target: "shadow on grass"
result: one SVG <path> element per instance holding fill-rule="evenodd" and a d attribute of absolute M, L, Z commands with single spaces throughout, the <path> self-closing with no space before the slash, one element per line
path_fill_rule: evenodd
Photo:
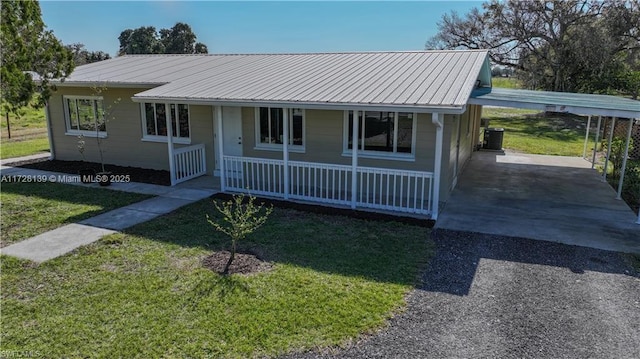
<path fill-rule="evenodd" d="M 394 222 L 369 221 L 341 216 L 316 214 L 289 209 L 275 208 L 267 223 L 244 241 L 239 243 L 240 250 L 250 250 L 266 260 L 276 263 L 284 263 L 339 275 L 364 277 L 375 281 L 411 285 L 416 283 L 419 270 L 424 267 L 430 252 L 429 229 L 417 226 Z M 220 220 L 220 215 L 215 210 L 210 198 L 185 207 L 158 219 L 127 229 L 126 233 L 157 241 L 175 244 L 185 247 L 199 247 L 214 251 L 228 248 L 230 240 L 207 223 L 205 213 L 213 219 Z"/>
<path fill-rule="evenodd" d="M 581 274 L 590 271 L 625 275 L 640 278 L 640 268 L 634 269 L 628 259 L 628 255 L 621 253 L 544 241 L 441 229 L 437 229 L 432 234 L 435 244 L 435 253 L 424 273 L 420 289 L 428 291 L 440 292 L 463 296 L 468 295 L 476 274 L 480 260 L 486 259 L 566 268 L 575 273 Z"/>

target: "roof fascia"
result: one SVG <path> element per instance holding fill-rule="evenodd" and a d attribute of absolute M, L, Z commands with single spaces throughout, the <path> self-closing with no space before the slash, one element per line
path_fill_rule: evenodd
<path fill-rule="evenodd" d="M 89 88 L 98 86 L 99 87 L 122 88 L 139 88 L 150 89 L 167 84 L 166 82 L 158 83 L 131 83 L 119 82 L 97 81 L 90 82 L 84 81 L 64 81 L 62 82 L 54 82 L 55 86 L 60 87 L 85 87 Z"/>
<path fill-rule="evenodd" d="M 614 117 L 631 119 L 640 117 L 640 111 L 631 111 L 616 109 L 610 109 L 575 106 L 555 105 L 509 100 L 499 100 L 483 98 L 470 98 L 468 102 L 470 104 L 490 106 L 507 107 L 529 109 L 551 112 L 565 112 L 580 115 L 611 116 Z"/>
<path fill-rule="evenodd" d="M 367 104 L 329 103 L 306 102 L 270 101 L 261 101 L 239 100 L 235 101 L 229 100 L 200 99 L 186 98 L 170 98 L 172 97 L 160 98 L 135 96 L 131 98 L 133 102 L 186 103 L 184 104 L 203 105 L 234 106 L 238 107 L 291 107 L 308 109 L 329 110 L 354 110 L 383 111 L 426 113 L 463 114 L 466 109 L 466 105 L 462 106 L 444 106 L 440 107 L 434 106 L 389 105 Z"/>

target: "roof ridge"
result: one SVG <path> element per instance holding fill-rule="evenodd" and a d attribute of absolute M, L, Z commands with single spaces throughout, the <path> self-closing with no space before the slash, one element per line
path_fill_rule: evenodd
<path fill-rule="evenodd" d="M 490 50 L 480 49 L 475 49 L 459 50 L 450 49 L 446 50 L 401 50 L 379 51 L 348 51 L 326 52 L 294 52 L 272 53 L 222 53 L 200 54 L 126 54 L 118 57 L 188 57 L 227 56 L 276 56 L 283 55 L 281 56 L 300 55 L 316 55 L 361 54 L 387 54 L 410 53 L 453 53 L 476 52 L 487 52 Z"/>

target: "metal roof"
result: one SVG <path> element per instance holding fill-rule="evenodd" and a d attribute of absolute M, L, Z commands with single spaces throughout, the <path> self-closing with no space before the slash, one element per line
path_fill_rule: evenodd
<path fill-rule="evenodd" d="M 489 66 L 487 50 L 459 51 L 373 52 L 343 53 L 264 54 L 230 55 L 129 55 L 78 67 L 61 85 L 71 86 L 101 83 L 107 86 L 135 86 L 154 87 L 133 96 L 133 101 L 176 101 L 233 104 L 293 104 L 302 107 L 353 107 L 409 109 L 419 111 L 438 109 L 444 112 L 463 112 L 478 79 L 488 87 Z"/>
<path fill-rule="evenodd" d="M 640 118 L 640 101 L 633 100 L 615 96 L 575 93 L 570 93 L 499 88 L 493 88 L 487 93 L 476 92 L 472 94 L 468 103 L 472 104 L 524 108 L 556 112 L 567 112 L 582 115 L 592 115 L 611 116 L 625 118 Z"/>

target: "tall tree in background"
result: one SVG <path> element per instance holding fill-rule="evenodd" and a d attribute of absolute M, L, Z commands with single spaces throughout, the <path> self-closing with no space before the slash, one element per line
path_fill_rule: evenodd
<path fill-rule="evenodd" d="M 482 10 L 474 8 L 462 18 L 453 12 L 444 16 L 440 22 L 438 34 L 427 42 L 427 48 L 453 48 L 488 49 L 493 63 L 513 68 L 526 87 L 557 91 L 607 92 L 614 90 L 637 96 L 638 84 L 635 80 L 640 69 L 639 55 L 640 51 L 640 0 L 570 0 L 502 1 L 492 0 L 482 4 Z"/>
<path fill-rule="evenodd" d="M 196 41 L 196 36 L 189 25 L 184 23 L 179 22 L 170 29 L 161 29 L 158 33 L 153 26 L 131 29 L 127 29 L 122 32 L 119 37 L 120 45 L 119 54 L 187 54 L 208 53 L 207 45 Z"/>
<path fill-rule="evenodd" d="M 56 78 L 64 78 L 72 72 L 74 65 L 71 54 L 54 35 L 52 31 L 47 30 L 41 16 L 40 4 L 35 1 L 10 1 L 2 2 L 0 32 L 0 45 L 2 49 L 2 61 L 0 69 L 1 82 L 0 87 L 3 109 L 15 113 L 19 108 L 28 104 L 35 93 L 39 94 L 39 101 L 42 105 L 49 99 L 52 90 L 51 79 Z M 32 76 L 36 75 L 38 82 L 34 83 Z"/>
<path fill-rule="evenodd" d="M 111 58 L 109 54 L 102 51 L 88 51 L 83 43 L 73 43 L 75 44 L 65 45 L 65 46 L 72 54 L 75 65 L 78 66 L 90 63 L 106 60 Z"/>

